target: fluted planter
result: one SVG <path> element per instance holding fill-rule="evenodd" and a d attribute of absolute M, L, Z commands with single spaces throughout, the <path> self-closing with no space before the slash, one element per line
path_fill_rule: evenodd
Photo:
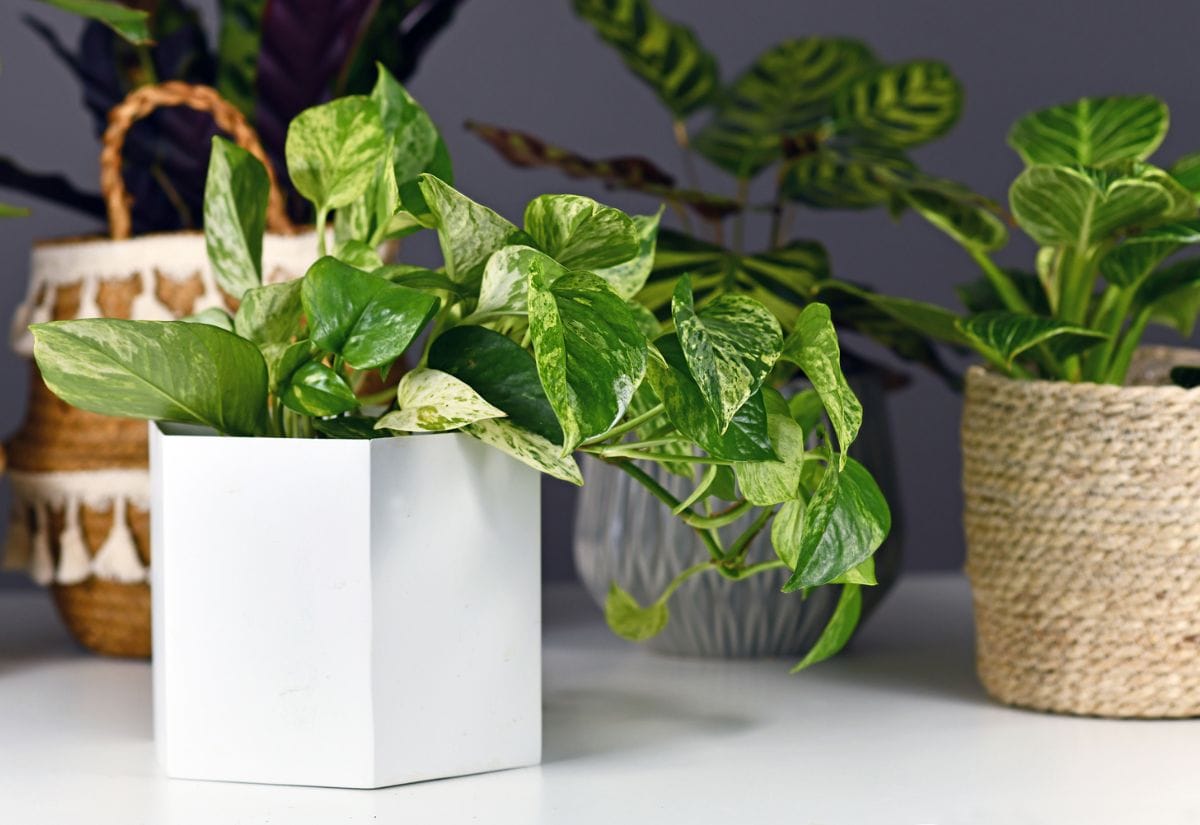
<path fill-rule="evenodd" d="M 678 573 L 708 555 L 698 536 L 639 484 L 620 470 L 594 460 L 584 462 L 585 483 L 578 498 L 574 550 L 576 568 L 591 597 L 602 606 L 610 583 L 614 581 L 644 604 L 654 600 Z M 672 596 L 670 621 L 664 630 L 646 643 L 654 651 L 676 655 L 722 657 L 795 656 L 807 650 L 821 633 L 837 602 L 838 586 L 818 588 L 806 598 L 780 592 L 788 572 L 776 569 L 735 583 L 715 574 L 692 577 Z M 865 607 L 869 611 L 894 583 L 902 556 L 891 438 L 887 422 L 884 378 L 879 372 L 863 370 L 848 377 L 865 408 L 863 429 L 849 452 L 872 471 L 893 508 L 893 533 L 876 554 L 877 587 L 864 589 Z M 691 491 L 693 483 L 648 463 L 641 467 L 681 499 Z M 775 557 L 766 531 L 752 542 L 747 558 L 751 563 Z M 753 518 L 753 514 L 721 531 L 726 539 L 738 535 Z"/>

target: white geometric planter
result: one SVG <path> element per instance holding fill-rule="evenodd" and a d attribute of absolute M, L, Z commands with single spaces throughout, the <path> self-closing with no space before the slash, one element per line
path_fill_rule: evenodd
<path fill-rule="evenodd" d="M 538 764 L 541 750 L 539 478 L 536 472 L 466 435 L 451 434 L 364 440 L 226 438 L 175 425 L 151 425 L 152 567 L 155 728 L 160 758 L 169 777 L 366 788 Z"/>

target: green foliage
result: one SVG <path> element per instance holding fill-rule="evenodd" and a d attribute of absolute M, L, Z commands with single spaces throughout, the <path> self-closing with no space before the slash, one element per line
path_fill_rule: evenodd
<path fill-rule="evenodd" d="M 617 51 L 628 68 L 652 89 L 675 117 L 682 118 L 708 102 L 716 93 L 719 80 L 715 58 L 701 46 L 691 29 L 663 18 L 647 0 L 574 0 L 575 11 L 593 26 L 600 37 Z"/>
<path fill-rule="evenodd" d="M 149 12 L 106 0 L 40 0 L 44 3 L 77 15 L 104 23 L 125 39 L 134 44 L 146 44 L 152 41 L 148 26 Z"/>
<path fill-rule="evenodd" d="M 1002 241 L 1002 227 L 980 213 L 962 216 L 907 198 L 916 210 L 962 245 L 983 271 L 984 279 L 959 290 L 971 315 L 958 320 L 941 308 L 872 295 L 865 298 L 909 328 L 955 345 L 972 347 L 996 369 L 1010 376 L 1121 384 L 1148 324 L 1159 321 L 1189 336 L 1200 308 L 1200 267 L 1195 259 L 1170 260 L 1189 246 L 1200 242 L 1200 219 L 1195 192 L 1200 181 L 1200 155 L 1187 155 L 1167 171 L 1150 164 L 1148 160 L 1165 136 L 1168 122 L 1167 106 L 1151 96 L 1084 99 L 1029 114 L 1016 122 L 1008 140 L 1027 165 L 1011 186 L 1009 200 L 1014 221 L 1038 246 L 1035 275 L 999 268 L 988 253 Z M 959 191 L 957 202 L 970 203 L 973 196 Z"/>
<path fill-rule="evenodd" d="M 800 244 L 736 260 L 748 289 L 695 291 L 686 275 L 669 283 L 673 328 L 668 333 L 647 307 L 629 301 L 650 277 L 661 214 L 634 217 L 579 195 L 547 195 L 528 204 L 522 229 L 467 197 L 435 172 L 438 139 L 419 106 L 380 69 L 379 94 L 338 99 L 302 113 L 289 127 L 290 172 L 321 214 L 333 209 L 340 236 L 333 255 L 320 254 L 298 282 L 261 284 L 263 168 L 239 150 L 215 141 L 208 198 L 210 257 L 225 286 L 241 299 L 234 317 L 218 308 L 182 322 L 143 322 L 109 319 L 35 324 L 35 356 L 50 389 L 72 404 L 111 415 L 190 422 L 230 435 L 359 439 L 455 432 L 473 437 L 557 479 L 582 484 L 576 453 L 587 453 L 632 475 L 701 536 L 712 556 L 687 570 L 647 608 L 615 589 L 606 612 L 613 629 L 628 639 L 648 639 L 668 622 L 670 596 L 687 577 L 704 573 L 740 578 L 784 566 L 800 585 L 869 580 L 869 559 L 887 531 L 887 509 L 866 471 L 843 455 L 860 423 L 861 409 L 841 374 L 838 346 L 827 307 L 813 303 L 797 315 L 787 341 L 773 310 L 752 296 L 812 290 L 825 261 L 818 247 Z M 444 255 L 438 270 L 382 262 L 377 247 L 401 213 L 412 219 L 412 228 L 435 231 Z M 817 390 L 791 407 L 767 382 L 782 356 L 801 366 Z M 703 467 L 695 492 L 680 502 L 641 469 L 646 460 L 683 474 Z M 746 560 L 750 541 L 775 519 L 779 561 L 753 565 Z M 753 524 L 727 546 L 716 529 L 754 511 Z M 732 259 L 703 247 L 695 253 L 710 265 Z M 731 502 L 723 513 L 707 507 L 712 494 Z M 804 284 L 791 282 L 800 266 L 807 267 Z M 837 442 L 825 431 L 824 416 L 832 422 Z"/>
<path fill-rule="evenodd" d="M 220 137 L 214 137 L 207 176 L 204 206 L 205 240 L 209 259 L 218 284 L 227 294 L 237 297 L 260 284 L 262 279 L 262 246 L 268 195 L 269 181 L 266 170 L 258 160 L 247 151 Z"/>

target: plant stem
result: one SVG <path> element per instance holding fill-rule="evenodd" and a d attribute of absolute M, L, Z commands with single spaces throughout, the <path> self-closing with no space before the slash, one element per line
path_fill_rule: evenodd
<path fill-rule="evenodd" d="M 699 189 L 699 180 L 695 166 L 686 124 L 682 120 L 676 119 L 672 121 L 675 140 L 681 151 L 685 175 L 690 189 Z"/>
<path fill-rule="evenodd" d="M 696 564 L 682 571 L 673 578 L 656 601 L 659 604 L 664 604 L 685 581 L 693 576 L 706 570 L 714 568 L 714 562 L 709 561 Z"/>
<path fill-rule="evenodd" d="M 647 473 L 628 460 L 612 459 L 605 458 L 607 462 L 619 468 L 648 490 L 653 496 L 673 511 L 679 507 L 680 501 Z M 718 538 L 708 531 L 707 526 L 698 527 L 689 521 L 689 516 L 698 519 L 703 518 L 687 510 L 685 514 L 681 514 L 683 522 L 694 528 L 706 546 L 713 560 L 720 561 L 725 557 Z"/>
<path fill-rule="evenodd" d="M 657 463 L 678 463 L 712 465 L 734 465 L 735 461 L 695 455 L 642 452 L 638 450 L 627 448 L 623 445 L 616 445 L 608 447 L 593 447 L 583 451 L 606 458 L 610 457 L 649 461 Z"/>
<path fill-rule="evenodd" d="M 1143 307 L 1137 314 L 1126 331 L 1116 352 L 1103 378 L 1105 383 L 1122 385 L 1125 381 L 1132 357 L 1141 340 L 1151 316 L 1151 311 L 1150 307 Z"/>
<path fill-rule="evenodd" d="M 323 207 L 317 211 L 315 226 L 318 238 L 318 255 L 322 257 L 327 254 L 326 245 L 326 230 L 329 211 L 327 207 Z"/>
<path fill-rule="evenodd" d="M 743 253 L 744 247 L 745 211 L 749 193 L 749 180 L 743 177 L 738 178 L 736 199 L 740 209 L 734 217 L 733 232 L 733 251 L 739 255 Z"/>
<path fill-rule="evenodd" d="M 703 498 L 714 481 L 719 470 L 718 465 L 711 465 L 704 473 L 692 493 L 685 499 L 672 511 L 674 515 L 679 515 L 688 510 L 698 501 Z"/>
<path fill-rule="evenodd" d="M 739 572 L 738 579 L 746 578 L 759 573 L 781 568 L 787 568 L 787 566 L 782 560 L 776 559 L 774 560 L 759 563 L 742 568 Z"/>
<path fill-rule="evenodd" d="M 752 523 L 730 547 L 728 553 L 733 558 L 740 562 L 744 560 L 752 541 L 760 534 L 776 511 L 776 507 L 764 507 Z"/>
<path fill-rule="evenodd" d="M 390 404 L 395 397 L 397 390 L 397 386 L 391 386 L 375 393 L 363 396 L 359 396 L 358 400 L 361 405 L 369 405 Z"/>
<path fill-rule="evenodd" d="M 967 252 L 983 271 L 988 280 L 1009 310 L 1013 312 L 1028 314 L 1033 314 L 1032 309 L 1011 280 L 991 259 L 986 252 L 975 248 L 967 247 Z"/>
<path fill-rule="evenodd" d="M 666 411 L 664 403 L 659 403 L 645 412 L 612 428 L 606 432 L 582 442 L 581 447 L 590 446 L 624 434 L 638 427 Z"/>

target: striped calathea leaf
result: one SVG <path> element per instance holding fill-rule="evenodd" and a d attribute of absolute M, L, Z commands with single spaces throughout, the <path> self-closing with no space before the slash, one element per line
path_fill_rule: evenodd
<path fill-rule="evenodd" d="M 1088 98 L 1034 112 L 1018 120 L 1008 135 L 1009 143 L 1028 165 L 1054 164 L 1068 166 L 1102 167 L 1119 162 L 1146 159 L 1159 147 L 1168 130 L 1168 113 L 1165 104 L 1150 95 L 1124 97 Z"/>
<path fill-rule="evenodd" d="M 683 118 L 708 102 L 717 91 L 719 78 L 715 57 L 702 47 L 691 29 L 662 17 L 647 0 L 573 0 L 576 13 L 593 26 L 599 36 L 617 51 L 628 68 L 650 87 L 676 118 Z"/>

